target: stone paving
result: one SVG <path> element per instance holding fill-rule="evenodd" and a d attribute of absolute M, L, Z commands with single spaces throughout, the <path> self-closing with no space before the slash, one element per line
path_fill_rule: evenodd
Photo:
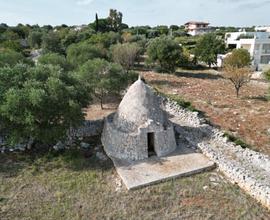
<path fill-rule="evenodd" d="M 178 148 L 175 152 L 165 157 L 161 157 L 153 156 L 147 159 L 140 161 L 134 161 L 122 160 L 114 158 L 111 158 L 115 166 L 117 172 L 121 178 L 128 189 L 134 189 L 153 184 L 161 182 L 166 180 L 184 176 L 188 176 L 194 174 L 213 169 L 215 167 L 215 163 L 211 161 L 201 153 L 198 153 L 191 149 L 182 146 Z"/>

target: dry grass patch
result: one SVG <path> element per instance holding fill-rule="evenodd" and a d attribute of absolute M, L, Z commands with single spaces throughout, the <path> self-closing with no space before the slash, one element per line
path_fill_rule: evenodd
<path fill-rule="evenodd" d="M 29 156 L 25 155 L 7 156 L 1 155 L 0 190 L 0 204 L 1 210 L 0 219 L 98 219 L 172 219 L 176 218 L 191 219 L 266 219 L 270 217 L 269 212 L 244 193 L 236 186 L 227 183 L 219 173 L 210 172 L 185 178 L 181 178 L 133 191 L 128 191 L 122 186 L 117 186 L 119 180 L 110 160 L 102 161 L 95 157 L 85 158 L 78 149 L 60 154 L 51 153 L 43 155 Z"/>

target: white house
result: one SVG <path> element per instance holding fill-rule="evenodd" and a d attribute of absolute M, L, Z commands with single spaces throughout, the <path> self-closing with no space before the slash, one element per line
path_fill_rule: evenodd
<path fill-rule="evenodd" d="M 192 36 L 201 35 L 207 33 L 212 32 L 213 28 L 211 27 L 209 27 L 209 23 L 205 22 L 190 21 L 185 24 L 185 29 L 186 29 L 188 34 Z"/>
<path fill-rule="evenodd" d="M 259 26 L 255 27 L 255 31 L 262 32 L 270 32 L 270 25 L 266 26 Z"/>
<path fill-rule="evenodd" d="M 248 50 L 252 58 L 252 63 L 255 67 L 256 69 L 261 70 L 265 68 L 269 68 L 270 66 L 270 33 L 268 32 L 233 32 L 231 33 L 226 33 L 225 38 L 227 46 L 232 49 L 237 48 L 237 49 L 242 48 Z"/>

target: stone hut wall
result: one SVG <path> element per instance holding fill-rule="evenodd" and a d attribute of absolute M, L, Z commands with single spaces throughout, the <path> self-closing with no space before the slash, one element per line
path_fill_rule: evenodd
<path fill-rule="evenodd" d="M 147 137 L 141 133 L 135 134 L 126 133 L 119 130 L 114 127 L 112 123 L 106 122 L 105 123 L 104 128 L 102 136 L 102 141 L 104 148 L 105 152 L 110 156 L 122 159 L 140 160 L 148 158 L 148 154 L 146 146 L 147 146 Z"/>
<path fill-rule="evenodd" d="M 175 127 L 171 126 L 166 129 L 168 130 L 159 131 L 155 132 L 155 141 L 154 139 L 155 150 L 157 154 L 157 156 L 161 157 L 167 155 L 175 150 L 176 150 L 176 145 L 174 128 Z"/>

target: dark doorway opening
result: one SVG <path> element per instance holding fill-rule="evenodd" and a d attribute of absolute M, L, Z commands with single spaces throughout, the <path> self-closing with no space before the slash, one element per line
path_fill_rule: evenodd
<path fill-rule="evenodd" d="M 148 144 L 148 157 L 154 156 L 156 155 L 154 143 L 154 133 L 149 133 L 147 134 Z"/>

